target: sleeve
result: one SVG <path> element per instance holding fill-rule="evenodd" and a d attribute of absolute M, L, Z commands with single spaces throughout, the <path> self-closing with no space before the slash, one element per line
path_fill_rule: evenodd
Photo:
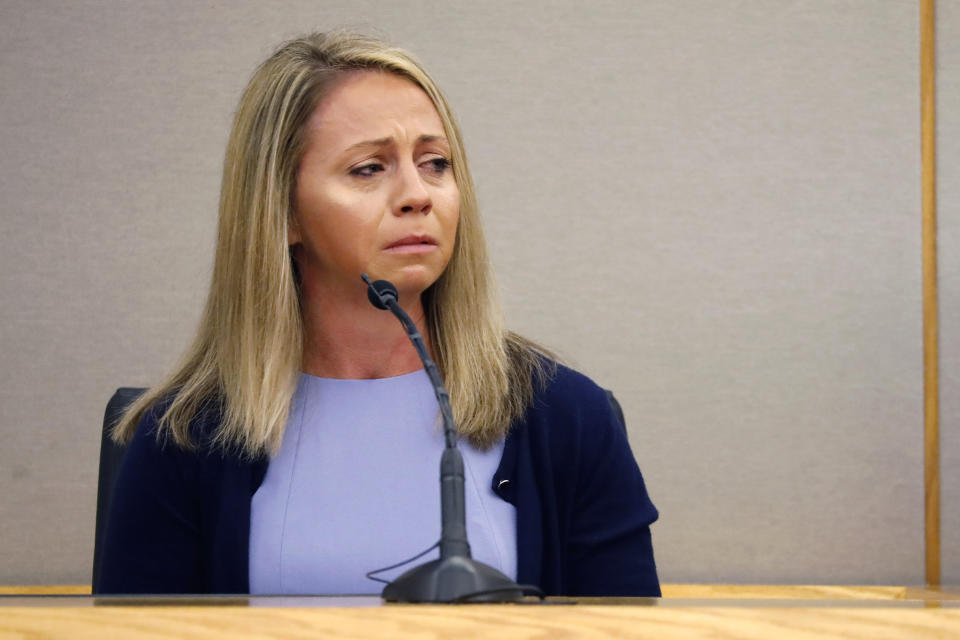
<path fill-rule="evenodd" d="M 94 594 L 198 593 L 203 591 L 200 563 L 200 508 L 197 455 L 170 444 L 162 446 L 156 438 L 157 414 L 151 409 L 144 416 L 127 448 L 119 470 L 108 519 L 99 584 L 93 585 Z"/>
<path fill-rule="evenodd" d="M 661 595 L 653 553 L 650 526 L 658 517 L 658 512 L 649 498 L 642 475 L 629 445 L 625 429 L 604 395 L 593 399 L 586 403 L 592 410 L 581 415 L 589 416 L 580 432 L 577 488 L 571 516 L 568 543 L 568 583 L 570 595 L 591 596 L 638 596 L 657 597 Z"/>

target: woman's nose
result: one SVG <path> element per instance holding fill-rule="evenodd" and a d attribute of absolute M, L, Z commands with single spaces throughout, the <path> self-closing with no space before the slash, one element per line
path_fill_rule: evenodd
<path fill-rule="evenodd" d="M 429 213 L 432 207 L 432 200 L 421 175 L 413 162 L 402 164 L 397 174 L 397 197 L 394 209 L 396 216 L 410 213 Z"/>

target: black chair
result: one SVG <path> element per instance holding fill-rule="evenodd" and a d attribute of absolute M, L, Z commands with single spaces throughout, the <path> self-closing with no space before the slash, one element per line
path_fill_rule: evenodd
<path fill-rule="evenodd" d="M 132 388 L 124 387 L 117 390 L 113 395 L 107 405 L 102 428 L 99 467 L 95 535 L 95 542 L 93 562 L 92 583 L 95 589 L 99 582 L 102 551 L 112 495 L 118 470 L 124 454 L 124 448 L 113 441 L 110 437 L 110 432 L 127 408 L 147 390 L 143 388 Z"/>
<path fill-rule="evenodd" d="M 612 391 L 608 390 L 605 390 L 610 404 L 613 409 L 615 414 L 618 418 L 620 423 L 623 428 L 625 433 L 627 433 L 624 414 L 622 410 L 621 406 L 615 397 Z"/>

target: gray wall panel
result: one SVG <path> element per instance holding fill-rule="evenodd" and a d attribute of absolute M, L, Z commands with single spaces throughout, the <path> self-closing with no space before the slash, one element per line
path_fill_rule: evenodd
<path fill-rule="evenodd" d="M 960 46 L 960 3 L 940 1 L 937 7 L 937 99 L 938 243 L 940 348 L 941 520 L 942 580 L 944 584 L 960 585 L 960 329 L 956 320 L 960 317 L 960 206 Z"/>
<path fill-rule="evenodd" d="M 99 421 L 113 387 L 154 382 L 173 362 L 194 328 L 209 274 L 220 166 L 230 115 L 251 68 L 280 40 L 318 26 L 374 25 L 421 56 L 448 93 L 463 125 L 511 325 L 557 350 L 620 397 L 628 417 L 632 443 L 662 516 L 653 533 L 663 581 L 917 583 L 922 580 L 922 518 L 919 182 L 917 11 L 912 2 L 630 2 L 448 3 L 296 2 L 242 4 L 77 2 L 62 5 L 8 1 L 0 5 L 0 81 L 8 88 L 0 105 L 0 255 L 4 276 L 0 281 L 0 425 L 6 441 L 0 452 L 0 582 L 85 582 L 90 572 Z"/>

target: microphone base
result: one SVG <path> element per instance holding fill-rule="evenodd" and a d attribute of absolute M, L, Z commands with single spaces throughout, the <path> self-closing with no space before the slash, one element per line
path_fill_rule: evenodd
<path fill-rule="evenodd" d="M 422 564 L 404 573 L 384 588 L 381 595 L 384 600 L 392 602 L 447 603 L 460 601 L 465 602 L 514 602 L 523 598 L 523 591 L 519 585 L 492 567 L 474 560 L 467 556 L 454 556 Z M 466 596 L 480 592 L 484 594 L 462 600 Z"/>

